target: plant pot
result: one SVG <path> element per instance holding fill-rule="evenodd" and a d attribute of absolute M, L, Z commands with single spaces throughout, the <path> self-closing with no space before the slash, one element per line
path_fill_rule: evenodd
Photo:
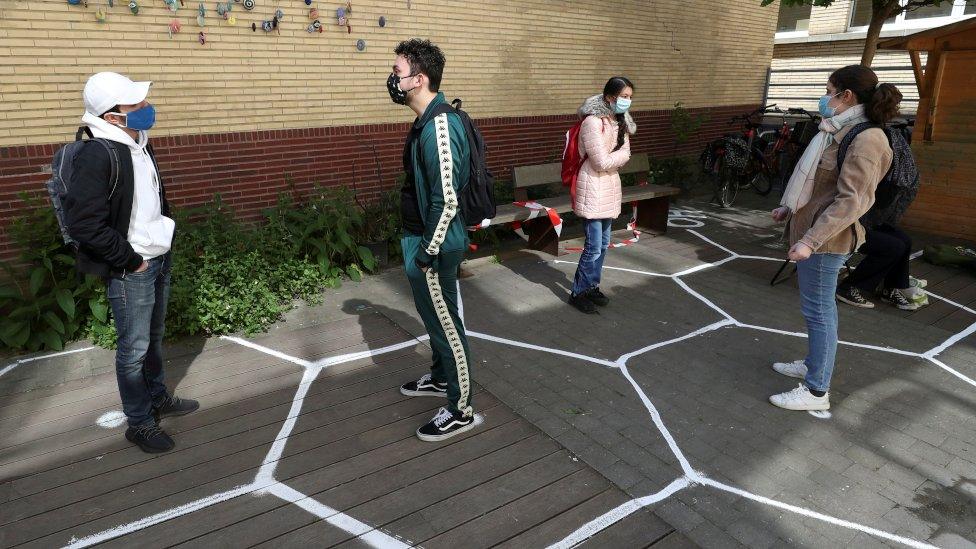
<path fill-rule="evenodd" d="M 383 241 L 368 243 L 365 246 L 373 255 L 376 261 L 377 268 L 383 268 L 387 266 L 389 257 L 388 242 L 384 240 Z"/>

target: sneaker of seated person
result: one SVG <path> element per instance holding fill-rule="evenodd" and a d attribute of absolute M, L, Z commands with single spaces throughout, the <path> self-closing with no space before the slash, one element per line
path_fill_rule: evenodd
<path fill-rule="evenodd" d="M 863 308 L 874 308 L 874 303 L 865 299 L 858 288 L 854 286 L 841 285 L 837 287 L 836 296 L 837 300 L 856 307 Z"/>

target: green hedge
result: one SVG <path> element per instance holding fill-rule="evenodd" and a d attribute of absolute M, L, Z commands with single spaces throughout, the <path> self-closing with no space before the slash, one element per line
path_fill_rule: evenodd
<path fill-rule="evenodd" d="M 399 207 L 395 190 L 371 205 L 358 204 L 346 189 L 316 189 L 299 203 L 289 194 L 282 194 L 277 204 L 264 212 L 265 223 L 242 225 L 219 197 L 205 207 L 178 211 L 174 241 L 171 291 L 166 324 L 167 336 L 214 335 L 241 331 L 249 334 L 262 331 L 293 306 L 295 299 L 318 302 L 324 289 L 338 287 L 344 279 L 358 280 L 376 267 L 376 259 L 363 243 L 388 240 L 394 254 L 399 247 Z M 8 279 L 0 288 L 0 342 L 9 349 L 33 351 L 62 349 L 65 343 L 86 336 L 105 348 L 114 346 L 116 337 L 102 280 L 77 276 L 71 251 L 62 243 L 55 219 L 46 201 L 23 197 L 29 207 L 9 226 L 13 241 L 22 250 L 20 266 L 3 265 Z"/>

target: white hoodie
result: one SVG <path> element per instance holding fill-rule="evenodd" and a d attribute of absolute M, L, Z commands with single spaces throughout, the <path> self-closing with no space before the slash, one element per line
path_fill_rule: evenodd
<path fill-rule="evenodd" d="M 153 162 L 146 149 L 148 139 L 146 131 L 140 131 L 138 144 L 124 130 L 86 111 L 81 121 L 90 128 L 94 137 L 103 138 L 127 145 L 131 154 L 134 179 L 134 193 L 127 238 L 134 251 L 147 260 L 163 255 L 170 250 L 176 222 L 161 214 L 161 198 L 159 177 Z"/>

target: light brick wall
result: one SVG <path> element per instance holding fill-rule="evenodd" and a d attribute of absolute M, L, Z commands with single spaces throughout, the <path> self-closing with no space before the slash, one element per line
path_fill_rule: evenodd
<path fill-rule="evenodd" d="M 833 34 L 846 32 L 848 27 L 853 0 L 837 0 L 828 7 L 816 7 L 812 8 L 809 29 L 810 35 L 829 34 Z"/>
<path fill-rule="evenodd" d="M 296 0 L 276 3 L 260 0 L 252 13 L 235 4 L 236 27 L 218 19 L 212 0 L 206 1 L 208 44 L 197 44 L 196 0 L 189 0 L 175 16 L 183 22 L 183 32 L 169 39 L 166 26 L 174 17 L 159 0 L 142 0 L 139 16 L 130 15 L 125 0 L 116 0 L 103 25 L 93 19 L 97 5 L 107 7 L 107 0 L 90 0 L 87 8 L 60 1 L 2 0 L 0 12 L 0 147 L 65 141 L 73 132 L 82 111 L 80 92 L 88 75 L 105 69 L 155 81 L 151 97 L 159 112 L 156 136 L 404 122 L 413 115 L 391 103 L 384 88 L 396 42 L 412 36 L 431 37 L 449 56 L 443 87 L 449 95 L 463 96 L 469 111 L 478 118 L 572 113 L 584 95 L 597 92 L 610 74 L 629 75 L 636 83 L 635 110 L 665 109 L 680 99 L 688 108 L 755 103 L 761 97 L 766 67 L 771 61 L 776 9 L 760 9 L 757 2 L 701 0 L 680 2 L 527 0 L 483 1 L 411 0 L 374 0 L 353 2 L 351 35 L 335 24 L 335 3 L 315 2 L 327 31 L 321 34 L 306 34 L 307 6 Z M 286 12 L 280 34 L 250 31 L 251 22 L 269 18 L 278 5 Z M 366 52 L 356 52 L 355 43 L 360 37 L 368 42 Z M 389 20 L 386 29 L 376 23 L 381 14 Z"/>
<path fill-rule="evenodd" d="M 864 44 L 863 39 L 795 44 L 779 44 L 775 46 L 770 83 L 769 100 L 782 106 L 801 107 L 815 111 L 819 97 L 823 94 L 826 81 L 832 71 L 843 66 L 859 63 Z M 879 50 L 872 64 L 881 81 L 895 84 L 903 94 L 902 113 L 913 114 L 917 111 L 918 91 L 916 86 L 908 52 Z"/>

